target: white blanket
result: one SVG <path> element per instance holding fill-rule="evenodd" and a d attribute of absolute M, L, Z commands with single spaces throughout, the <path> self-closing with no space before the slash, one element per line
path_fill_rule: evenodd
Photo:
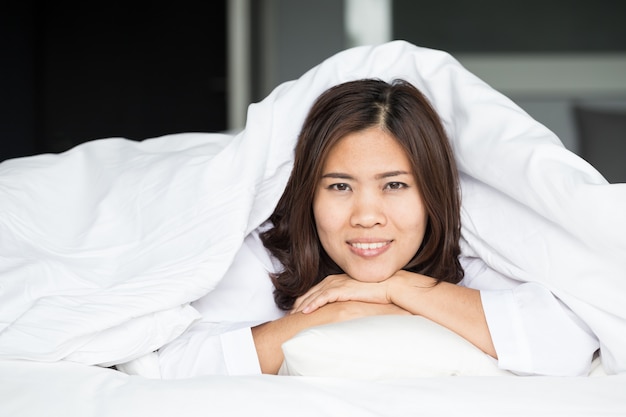
<path fill-rule="evenodd" d="M 107 365 L 124 362 L 146 355 L 180 334 L 199 316 L 188 304 L 210 291 L 222 277 L 245 236 L 268 217 L 281 194 L 291 169 L 293 145 L 306 113 L 317 96 L 328 87 L 344 81 L 368 77 L 407 79 L 423 91 L 439 112 L 450 135 L 462 177 L 462 255 L 480 257 L 493 269 L 518 280 L 539 282 L 549 288 L 589 325 L 601 340 L 603 364 L 609 374 L 626 371 L 626 184 L 609 185 L 593 167 L 564 148 L 558 138 L 508 99 L 471 74 L 446 53 L 396 41 L 376 47 L 360 47 L 336 54 L 295 81 L 282 84 L 262 102 L 250 106 L 245 130 L 236 136 L 189 133 L 137 142 L 120 139 L 108 139 L 87 143 L 61 155 L 42 155 L 0 163 L 0 359 L 61 360 Z"/>
<path fill-rule="evenodd" d="M 551 417 L 560 416 L 613 417 L 626 415 L 626 374 L 601 377 L 532 377 L 514 378 L 492 377 L 452 377 L 398 378 L 380 381 L 317 377 L 292 377 L 265 375 L 245 376 L 207 376 L 176 380 L 156 380 L 127 375 L 113 370 L 67 362 L 47 363 L 0 361 L 0 417 L 163 417 L 180 416 L 189 417 L 226 416 L 319 417 L 403 417 L 407 416 L 440 417 Z"/>

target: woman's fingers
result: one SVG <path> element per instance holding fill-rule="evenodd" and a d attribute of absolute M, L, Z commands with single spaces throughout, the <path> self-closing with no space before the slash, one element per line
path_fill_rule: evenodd
<path fill-rule="evenodd" d="M 294 306 L 292 312 L 298 312 L 309 313 L 313 311 L 322 306 L 331 302 L 337 301 L 337 299 L 332 300 L 328 295 L 328 291 L 320 290 L 322 291 L 317 291 L 309 292 L 303 296 L 299 298 L 297 303 Z"/>
<path fill-rule="evenodd" d="M 334 275 L 328 277 L 297 299 L 292 310 L 294 312 L 310 313 L 327 304 L 339 301 L 359 301 L 384 304 L 388 303 L 385 287 L 385 283 L 368 283 L 357 281 L 345 275 Z"/>
<path fill-rule="evenodd" d="M 306 293 L 301 296 L 297 298 L 292 309 L 292 312 L 302 311 L 304 307 L 306 301 L 310 301 L 317 297 L 323 291 L 327 288 L 331 288 L 337 286 L 337 283 L 350 278 L 346 275 L 330 275 L 307 291 Z"/>

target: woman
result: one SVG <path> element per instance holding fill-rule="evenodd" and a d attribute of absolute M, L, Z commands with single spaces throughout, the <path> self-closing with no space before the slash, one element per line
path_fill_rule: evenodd
<path fill-rule="evenodd" d="M 495 356 L 482 310 L 478 290 L 456 286 L 464 274 L 459 263 L 460 207 L 456 167 L 445 133 L 437 115 L 422 94 L 410 84 L 398 81 L 392 85 L 376 80 L 362 80 L 333 87 L 320 97 L 311 110 L 299 137 L 293 171 L 282 198 L 270 220 L 274 227 L 263 235 L 265 245 L 286 269 L 274 276 L 276 302 L 282 309 L 291 309 L 296 298 L 295 312 L 310 313 L 330 302 L 356 300 L 369 303 L 394 305 L 412 314 L 421 314 L 457 332 L 491 355 Z M 272 361 L 272 371 L 279 361 Z"/>
<path fill-rule="evenodd" d="M 263 230 L 249 237 L 220 287 L 195 304 L 207 323 L 194 327 L 184 338 L 161 350 L 162 370 L 166 377 L 203 373 L 249 373 L 258 366 L 263 373 L 276 373 L 283 359 L 281 344 L 308 327 L 371 315 L 390 314 L 420 314 L 452 330 L 501 362 L 499 366 L 521 373 L 578 374 L 587 370 L 598 342 L 579 321 L 546 290 L 534 284 L 516 285 L 470 261 L 464 262 L 466 278 L 459 259 L 460 219 L 460 199 L 457 173 L 452 152 L 438 116 L 423 95 L 410 84 L 400 81 L 389 84 L 379 80 L 360 80 L 337 85 L 320 96 L 310 111 L 298 139 L 293 170 L 281 200 Z M 168 365 L 168 357 L 196 357 L 186 374 L 180 365 Z M 547 330 L 558 333 L 558 340 L 544 341 Z M 219 302 L 230 305 L 227 312 L 215 313 Z M 259 279 L 262 270 L 269 270 L 273 281 Z M 223 326 L 228 320 L 247 325 Z M 563 360 L 554 370 L 550 368 L 554 360 Z M 240 317 L 242 308 L 248 311 L 248 317 Z M 260 242 L 274 257 L 269 259 Z M 273 287 L 275 306 L 269 295 Z M 565 346 L 570 354 L 560 355 Z M 256 259 L 257 273 L 251 272 Z"/>

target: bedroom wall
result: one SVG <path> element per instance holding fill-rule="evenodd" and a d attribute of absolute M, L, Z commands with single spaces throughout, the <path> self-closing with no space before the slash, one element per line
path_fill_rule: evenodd
<path fill-rule="evenodd" d="M 251 3 L 253 20 L 252 81 L 253 87 L 252 102 L 263 98 L 275 87 L 282 82 L 298 78 L 306 71 L 333 54 L 346 48 L 346 36 L 344 22 L 344 2 L 336 0 L 247 0 Z"/>

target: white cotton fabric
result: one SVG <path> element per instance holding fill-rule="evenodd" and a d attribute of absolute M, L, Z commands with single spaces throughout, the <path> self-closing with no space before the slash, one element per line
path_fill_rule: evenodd
<path fill-rule="evenodd" d="M 264 101 L 250 106 L 245 130 L 236 136 L 193 134 L 137 142 L 110 139 L 88 143 L 58 156 L 44 155 L 3 162 L 0 167 L 0 359 L 59 360 L 73 355 L 86 363 L 112 364 L 140 357 L 172 339 L 195 321 L 189 303 L 210 292 L 222 278 L 246 235 L 267 219 L 281 194 L 291 169 L 293 145 L 308 109 L 321 92 L 338 83 L 359 78 L 406 79 L 424 92 L 441 116 L 450 136 L 462 176 L 462 250 L 465 256 L 479 257 L 493 270 L 520 282 L 537 282 L 547 288 L 587 324 L 601 342 L 603 364 L 609 373 L 626 372 L 626 215 L 626 184 L 609 184 L 591 165 L 565 149 L 556 136 L 509 100 L 470 73 L 448 54 L 398 41 L 382 45 L 350 49 L 331 57 L 296 80 L 280 85 Z M 186 312 L 177 321 L 170 320 L 176 309 Z M 132 326 L 138 320 L 152 321 L 153 326 Z"/>
<path fill-rule="evenodd" d="M 229 416 L 318 417 L 342 416 L 377 417 L 415 416 L 468 417 L 487 417 L 626 416 L 626 374 L 600 377 L 527 377 L 519 378 L 471 376 L 415 378 L 395 378 L 382 381 L 320 377 L 295 377 L 268 375 L 240 376 L 208 376 L 172 381 L 156 381 L 106 369 L 63 361 L 55 363 L 37 363 L 29 361 L 0 361 L 0 417 L 29 417 L 52 416 L 75 417 L 169 417 L 182 414 L 186 417 Z"/>
<path fill-rule="evenodd" d="M 575 376 L 588 375 L 591 370 L 593 356 L 599 346 L 597 339 L 586 324 L 543 286 L 533 282 L 523 283 L 506 277 L 490 268 L 480 259 L 463 257 L 461 261 L 466 275 L 461 284 L 468 287 L 481 290 L 481 301 L 490 333 L 498 358 L 498 367 L 523 375 L 542 375 Z"/>
<path fill-rule="evenodd" d="M 157 369 L 163 379 L 180 379 L 203 375 L 249 375 L 260 374 L 261 370 L 251 331 L 252 326 L 282 317 L 285 313 L 277 307 L 273 300 L 273 287 L 268 273 L 278 270 L 278 266 L 272 259 L 260 240 L 257 229 L 247 236 L 228 271 L 213 291 L 191 304 L 201 315 L 201 319 L 186 332 L 159 350 Z M 150 372 L 156 367 L 152 366 L 145 371 Z"/>
<path fill-rule="evenodd" d="M 598 346 L 597 342 L 586 326 L 574 317 L 570 317 L 569 311 L 561 306 L 551 293 L 544 288 L 534 283 L 520 284 L 515 290 L 493 291 L 481 291 L 481 297 L 492 339 L 498 355 L 498 364 L 500 368 L 510 370 L 518 374 L 572 376 L 588 375 L 591 369 L 593 356 Z"/>
<path fill-rule="evenodd" d="M 515 374 L 569 376 L 588 375 L 598 343 L 586 326 L 542 286 L 534 283 L 521 283 L 503 276 L 488 268 L 479 258 L 465 258 L 461 260 L 466 275 L 460 285 L 480 290 L 486 317 L 498 357 L 497 362 L 458 336 L 452 336 L 449 331 L 414 322 L 375 320 L 326 326 L 306 333 L 283 345 L 285 360 L 283 374 L 339 376 L 374 379 L 405 376 L 462 375 L 511 375 L 510 370 Z M 130 372 L 148 375 L 158 373 L 162 379 L 178 379 L 206 375 L 253 375 L 261 372 L 250 326 L 280 318 L 285 314 L 276 307 L 272 294 L 273 288 L 268 274 L 281 268 L 269 255 L 259 238 L 258 229 L 248 236 L 224 277 L 213 291 L 192 304 L 203 318 L 182 335 L 159 350 L 158 362 L 134 364 Z M 337 365 L 352 356 L 351 364 Z M 362 368 L 362 361 L 370 364 Z M 324 357 L 315 358 L 314 352 Z"/>

